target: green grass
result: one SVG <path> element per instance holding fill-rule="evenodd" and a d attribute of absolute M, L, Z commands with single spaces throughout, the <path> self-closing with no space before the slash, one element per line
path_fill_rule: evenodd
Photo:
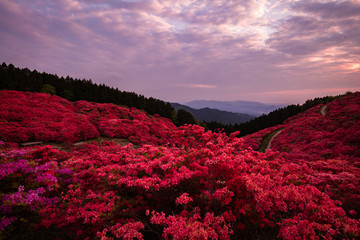
<path fill-rule="evenodd" d="M 261 143 L 260 147 L 258 151 L 261 152 L 265 152 L 265 151 L 267 148 L 270 142 L 270 141 L 275 134 L 284 129 L 282 128 L 281 128 L 269 134 L 265 135 Z"/>

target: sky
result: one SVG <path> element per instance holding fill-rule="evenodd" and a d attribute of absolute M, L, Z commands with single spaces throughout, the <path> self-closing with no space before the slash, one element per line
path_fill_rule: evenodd
<path fill-rule="evenodd" d="M 193 100 L 245 100 L 269 103 L 301 103 L 310 98 L 341 94 L 350 91 L 360 91 L 360 0 L 339 1 L 308 0 L 120 0 L 0 0 L 0 61 L 22 68 L 82 79 L 90 79 L 94 82 L 166 101 L 182 103 Z"/>

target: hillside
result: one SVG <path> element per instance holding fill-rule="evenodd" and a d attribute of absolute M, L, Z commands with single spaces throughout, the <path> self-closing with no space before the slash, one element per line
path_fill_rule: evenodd
<path fill-rule="evenodd" d="M 320 104 L 325 104 L 345 95 L 340 95 L 338 96 L 329 96 L 307 100 L 304 104 L 300 105 L 299 104 L 295 105 L 293 104 L 285 107 L 279 108 L 267 114 L 262 115 L 249 121 L 244 123 L 231 125 L 232 124 L 224 124 L 217 122 L 205 122 L 206 128 L 210 130 L 216 131 L 217 129 L 221 129 L 229 134 L 236 131 L 240 131 L 240 136 L 244 136 L 258 132 L 271 127 L 275 127 L 280 124 L 284 123 L 287 119 L 303 112 Z"/>
<path fill-rule="evenodd" d="M 360 165 L 360 92 L 348 95 L 330 102 L 325 105 L 321 104 L 289 119 L 283 125 L 278 125 L 244 137 L 247 146 L 256 150 L 260 149 L 262 144 L 267 137 L 279 130 L 279 134 L 274 138 L 271 144 L 272 149 L 283 153 L 286 157 L 287 161 L 295 163 L 299 165 L 304 163 L 311 169 L 313 180 L 307 179 L 316 182 L 317 187 L 322 188 L 331 197 L 342 201 L 344 207 L 350 209 L 356 209 L 359 213 L 360 193 L 360 175 L 359 171 Z"/>
<path fill-rule="evenodd" d="M 143 143 L 166 144 L 167 139 L 171 136 L 160 135 L 167 129 L 175 129 L 175 127 L 169 119 L 163 118 L 157 115 L 153 116 L 149 115 L 145 112 L 134 108 L 122 107 L 114 104 L 100 103 L 92 103 L 84 101 L 71 102 L 62 98 L 42 93 L 19 92 L 13 91 L 0 91 L 0 107 L 1 105 L 0 118 L 3 120 L 0 122 L 1 140 L 16 142 L 38 141 L 51 142 L 75 142 L 84 140 L 90 138 L 95 138 L 100 136 L 110 137 L 127 138 L 132 142 L 136 144 Z"/>
<path fill-rule="evenodd" d="M 198 121 L 213 122 L 218 122 L 224 124 L 237 124 L 241 123 L 246 122 L 254 118 L 255 117 L 247 114 L 237 113 L 235 113 L 226 111 L 222 111 L 217 109 L 206 108 L 196 109 L 180 104 L 176 103 L 171 103 L 171 105 L 175 110 L 181 109 L 186 110 L 186 111 L 191 113 Z"/>
<path fill-rule="evenodd" d="M 321 105 L 290 119 L 286 123 L 244 138 L 237 138 L 236 133 L 229 135 L 208 131 L 198 125 L 188 125 L 177 127 L 169 120 L 137 109 L 83 101 L 73 102 L 46 94 L 10 91 L 0 91 L 0 204 L 0 239 L 235 239 L 354 239 L 359 237 L 360 231 L 359 210 L 359 149 L 358 134 L 360 94 L 355 93 L 328 104 L 326 113 L 323 117 L 319 112 Z M 263 153 L 254 150 L 266 134 L 280 128 L 284 129 L 273 142 L 273 147 L 280 151 L 267 150 Z M 42 141 L 32 146 L 21 147 L 26 141 Z M 319 137 L 330 138 L 331 142 L 322 141 Z M 336 150 L 327 155 L 328 148 Z"/>
<path fill-rule="evenodd" d="M 157 114 L 172 120 L 179 126 L 188 123 L 194 123 L 192 117 L 188 117 L 189 113 L 182 111 L 179 117 L 177 112 L 168 103 L 158 99 L 144 97 L 133 92 L 121 91 L 117 88 L 110 87 L 103 84 L 97 84 L 92 82 L 92 80 L 80 79 L 74 79 L 68 76 L 66 77 L 60 77 L 55 74 L 45 73 L 46 72 L 41 73 L 36 70 L 30 70 L 27 68 L 20 69 L 11 64 L 2 63 L 0 67 L 0 90 L 7 90 L 25 91 L 36 92 L 42 92 L 56 95 L 69 100 L 74 101 L 84 100 L 101 103 L 113 103 L 119 105 L 125 105 L 129 107 L 134 107 L 140 110 L 143 110 L 150 114 Z M 191 120 L 188 122 L 183 122 L 180 120 Z M 181 116 L 181 114 L 186 116 Z"/>
<path fill-rule="evenodd" d="M 310 152 L 316 155 L 317 158 L 324 157 L 344 157 L 348 155 L 347 159 L 360 156 L 357 150 L 359 149 L 360 123 L 360 93 L 349 94 L 325 104 L 320 104 L 304 112 L 287 119 L 284 123 L 263 130 L 253 134 L 248 135 L 244 138 L 249 146 L 255 150 L 259 149 L 263 139 L 271 133 L 282 128 L 282 132 L 273 140 L 273 148 L 281 152 Z M 250 145 L 251 141 L 255 145 Z"/>

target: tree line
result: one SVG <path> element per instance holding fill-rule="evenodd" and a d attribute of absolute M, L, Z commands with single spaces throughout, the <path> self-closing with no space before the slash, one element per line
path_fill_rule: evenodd
<path fill-rule="evenodd" d="M 84 100 L 92 102 L 105 103 L 113 103 L 119 105 L 123 105 L 143 110 L 152 115 L 157 114 L 163 117 L 173 120 L 175 124 L 179 126 L 185 124 L 196 124 L 197 122 L 195 118 L 189 112 L 182 110 L 177 111 L 168 103 L 151 97 L 147 98 L 142 95 L 137 94 L 133 92 L 122 91 L 117 88 L 110 87 L 103 84 L 97 84 L 92 82 L 92 80 L 82 79 L 74 79 L 68 76 L 64 78 L 56 75 L 43 72 L 41 73 L 36 70 L 31 71 L 27 68 L 20 69 L 11 64 L 7 65 L 4 61 L 1 66 L 0 71 L 0 89 L 36 92 L 43 92 L 62 97 L 71 101 L 75 101 Z"/>

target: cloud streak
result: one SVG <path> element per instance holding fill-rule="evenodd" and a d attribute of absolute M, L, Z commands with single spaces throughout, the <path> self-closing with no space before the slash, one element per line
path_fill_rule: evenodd
<path fill-rule="evenodd" d="M 314 96 L 315 92 L 301 93 L 301 89 L 320 89 L 315 94 L 328 94 L 326 88 L 337 89 L 357 89 L 360 72 L 360 1 L 298 1 L 242 0 L 236 1 L 214 0 L 126 0 L 76 0 L 48 1 L 2 0 L 0 4 L 0 60 L 23 67 L 81 78 L 91 78 L 93 81 L 165 100 L 182 102 L 197 99 L 233 100 L 246 99 L 267 102 L 283 101 L 287 103 L 300 102 Z M 190 91 L 183 92 L 185 85 Z M 280 98 L 275 92 L 282 92 Z"/>
<path fill-rule="evenodd" d="M 216 88 L 218 87 L 214 85 L 198 84 L 190 84 L 186 85 L 179 85 L 177 86 L 188 88 L 195 88 L 210 89 Z"/>

